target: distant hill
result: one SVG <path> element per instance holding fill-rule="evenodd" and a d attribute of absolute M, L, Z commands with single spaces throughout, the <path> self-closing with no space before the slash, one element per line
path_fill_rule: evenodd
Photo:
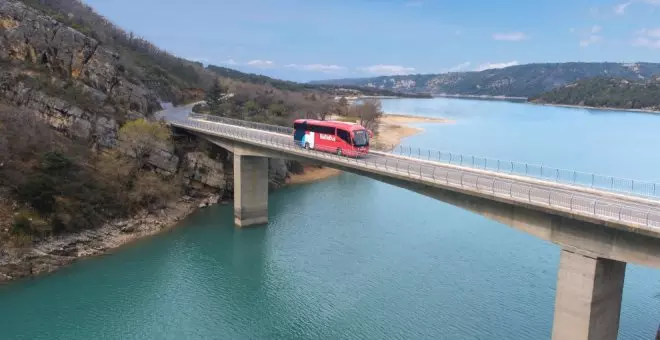
<path fill-rule="evenodd" d="M 504 96 L 515 97 L 533 97 L 556 88 L 584 79 L 598 77 L 613 77 L 631 80 L 644 80 L 660 74 L 660 63 L 640 63 L 628 64 L 604 62 L 596 63 L 568 62 L 570 63 L 543 63 L 520 65 L 499 69 L 493 69 L 476 72 L 456 72 L 440 74 L 425 74 L 386 76 L 371 78 L 337 79 L 311 82 L 311 84 L 319 84 L 363 86 L 402 92 L 462 95 Z"/>
<path fill-rule="evenodd" d="M 619 78 L 601 77 L 579 81 L 550 91 L 529 100 L 536 103 L 599 107 L 643 110 L 660 111 L 660 77 L 656 77 L 645 81 L 632 81 Z"/>
<path fill-rule="evenodd" d="M 322 84 L 302 83 L 277 79 L 262 75 L 251 73 L 246 73 L 229 68 L 212 65 L 208 65 L 207 69 L 219 76 L 244 82 L 263 85 L 268 85 L 280 90 L 289 91 L 318 91 L 337 96 L 351 96 L 355 95 L 376 96 L 424 97 L 429 97 L 429 94 L 421 93 L 403 93 L 396 91 L 356 85 L 342 85 Z"/>

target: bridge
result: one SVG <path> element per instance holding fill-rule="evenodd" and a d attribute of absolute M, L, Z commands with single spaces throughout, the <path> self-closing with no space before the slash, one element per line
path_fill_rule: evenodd
<path fill-rule="evenodd" d="M 660 190 L 655 184 L 537 166 L 401 147 L 392 152 L 371 151 L 366 157 L 351 158 L 303 148 L 294 144 L 291 128 L 190 113 L 189 107 L 170 108 L 161 114 L 173 128 L 195 135 L 234 153 L 234 212 L 236 225 L 243 227 L 268 223 L 268 158 L 281 158 L 315 163 L 364 176 L 410 190 L 471 211 L 559 245 L 561 250 L 557 284 L 552 339 L 557 340 L 600 339 L 617 339 L 625 270 L 627 262 L 660 268 Z"/>

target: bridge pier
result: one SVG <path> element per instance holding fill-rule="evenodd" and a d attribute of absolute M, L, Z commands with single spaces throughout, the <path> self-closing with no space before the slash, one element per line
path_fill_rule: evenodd
<path fill-rule="evenodd" d="M 587 256 L 562 248 L 558 273 L 554 318 L 552 334 L 552 340 L 616 340 L 618 335 L 622 295 L 626 263 L 609 259 Z"/>
<path fill-rule="evenodd" d="M 241 155 L 234 153 L 234 208 L 235 224 L 240 227 L 264 224 L 268 223 L 268 158 L 264 157 L 247 155 Z"/>

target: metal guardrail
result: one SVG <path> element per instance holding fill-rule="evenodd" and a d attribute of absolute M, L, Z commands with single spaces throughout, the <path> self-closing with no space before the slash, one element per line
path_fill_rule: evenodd
<path fill-rule="evenodd" d="M 421 159 L 491 171 L 528 177 L 549 181 L 621 193 L 653 198 L 660 198 L 660 184 L 591 173 L 564 169 L 543 165 L 495 159 L 491 158 L 441 151 L 430 150 L 400 145 L 392 149 L 391 153 Z"/>
<path fill-rule="evenodd" d="M 400 146 L 392 146 L 391 153 L 418 159 L 462 166 L 508 174 L 523 176 L 560 183 L 621 193 L 652 198 L 660 198 L 660 184 L 655 183 L 579 171 L 563 169 L 542 165 L 497 159 L 478 156 L 399 145 Z M 197 114 L 190 114 L 191 118 L 207 120 L 225 124 L 239 126 L 266 131 L 290 135 L 294 132 L 293 128 L 277 126 L 209 115 Z"/>
<path fill-rule="evenodd" d="M 369 169 L 373 169 L 383 173 L 406 177 L 417 182 L 427 182 L 498 197 L 503 197 L 510 200 L 596 218 L 605 221 L 612 221 L 641 226 L 660 231 L 660 208 L 650 205 L 648 209 L 639 209 L 643 204 L 632 203 L 628 206 L 578 193 L 574 194 L 568 193 L 564 190 L 555 190 L 502 178 L 493 175 L 473 173 L 445 166 L 441 163 L 424 162 L 384 156 L 378 157 L 347 157 L 321 151 L 305 149 L 286 136 L 262 132 L 265 131 L 288 134 L 292 129 L 263 124 L 216 117 L 208 120 L 224 124 L 215 124 L 211 122 L 191 119 L 170 121 L 173 125 L 213 135 L 222 136 L 254 144 L 263 145 L 272 149 L 286 151 L 287 153 L 319 159 L 327 159 L 337 163 Z M 194 114 L 192 118 L 206 118 Z"/>

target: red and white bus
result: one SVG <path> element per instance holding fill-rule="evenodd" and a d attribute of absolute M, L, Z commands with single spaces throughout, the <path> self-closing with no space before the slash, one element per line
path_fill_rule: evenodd
<path fill-rule="evenodd" d="M 354 157 L 360 156 L 368 154 L 369 148 L 369 143 L 372 133 L 359 124 L 336 121 L 325 121 L 309 119 L 299 119 L 294 121 L 294 142 L 298 145 L 307 149 L 311 149 L 328 152 Z"/>

